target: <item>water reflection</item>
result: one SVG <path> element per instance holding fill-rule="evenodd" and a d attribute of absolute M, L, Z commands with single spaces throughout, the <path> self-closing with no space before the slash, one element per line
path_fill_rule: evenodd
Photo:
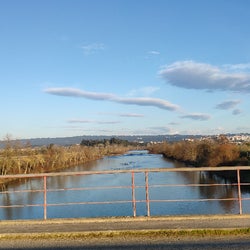
<path fill-rule="evenodd" d="M 131 191 L 131 175 L 127 173 L 122 174 L 91 175 L 79 176 L 69 176 L 51 177 L 47 178 L 47 184 L 48 190 L 47 197 L 47 201 L 49 205 L 48 211 L 48 218 L 75 217 L 126 216 L 132 216 L 133 213 Z M 149 173 L 149 191 L 150 199 L 155 201 L 150 203 L 151 215 L 204 214 L 214 214 L 235 213 L 239 212 L 238 202 L 231 199 L 238 197 L 237 187 L 229 185 L 225 186 L 217 185 L 229 182 L 225 179 L 213 173 L 201 172 L 166 172 L 160 173 L 157 172 L 153 173 Z M 35 207 L 27 206 L 32 204 L 39 205 L 43 205 L 43 180 L 37 179 L 31 179 L 24 182 L 8 185 L 7 190 L 0 193 L 0 203 L 2 206 L 19 205 L 27 205 L 24 207 L 8 207 L 0 209 L 0 219 L 39 219 L 43 218 L 43 207 Z M 174 168 L 185 167 L 185 165 L 180 163 L 167 160 L 160 155 L 156 155 L 148 154 L 147 151 L 133 151 L 121 156 L 104 157 L 104 159 L 67 169 L 66 171 L 78 171 L 128 169 L 161 168 Z M 143 173 L 135 174 L 135 183 L 138 187 L 135 193 L 136 199 L 140 201 L 145 200 L 145 189 L 143 186 L 145 181 L 145 177 Z M 146 206 L 144 202 L 137 202 L 137 215 L 146 215 Z M 100 201 L 116 201 L 116 204 L 102 204 L 101 206 L 91 203 Z M 249 202 L 244 202 L 243 207 L 244 213 L 250 212 Z M 88 202 L 92 204 L 77 205 L 73 205 L 75 202 Z M 19 193 L 20 190 L 32 190 L 32 192 Z M 159 200 L 173 200 L 178 202 L 162 202 Z M 244 192 L 243 197 L 249 197 L 249 192 Z M 73 203 L 70 205 L 56 206 L 63 203 Z M 193 202 L 194 199 L 200 199 L 200 202 Z M 95 190 L 90 190 L 89 187 L 96 187 Z M 65 189 L 82 189 L 80 190 L 62 190 Z M 193 184 L 202 184 L 202 186 L 194 186 Z M 180 184 L 180 186 L 173 187 L 174 184 Z M 205 184 L 214 184 L 212 187 Z M 119 186 L 124 186 L 124 189 L 120 189 Z M 207 199 L 215 199 L 212 201 L 207 201 Z M 18 191 L 14 193 L 10 193 L 10 191 Z M 164 187 L 158 185 L 169 185 Z M 188 186 L 183 186 L 183 184 L 188 184 Z M 108 187 L 116 187 L 112 189 Z"/>

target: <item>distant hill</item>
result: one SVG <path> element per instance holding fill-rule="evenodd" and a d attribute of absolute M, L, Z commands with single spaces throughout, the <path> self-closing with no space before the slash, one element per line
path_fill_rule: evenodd
<path fill-rule="evenodd" d="M 28 142 L 33 146 L 46 146 L 52 144 L 60 145 L 64 146 L 68 146 L 76 144 L 80 144 L 82 140 L 99 140 L 108 139 L 108 140 L 113 137 L 118 138 L 122 140 L 127 140 L 130 142 L 142 142 L 146 143 L 150 142 L 173 141 L 179 141 L 190 138 L 193 139 L 198 139 L 207 136 L 201 135 L 184 135 L 177 134 L 173 135 L 142 135 L 120 136 L 85 136 L 87 135 L 79 136 L 69 137 L 47 138 L 39 138 L 25 139 L 17 140 L 23 144 L 25 144 Z M 4 145 L 4 142 L 0 140 L 0 145 L 1 149 Z M 234 135 L 239 135 L 237 134 L 226 134 L 231 136 Z M 250 135 L 250 134 L 244 134 L 246 135 Z"/>
<path fill-rule="evenodd" d="M 113 137 L 118 138 L 122 140 L 127 140 L 130 142 L 134 142 L 134 141 L 147 143 L 150 142 L 159 142 L 167 140 L 168 141 L 176 141 L 191 137 L 194 138 L 194 136 L 184 135 L 151 135 L 135 136 L 137 135 L 127 136 L 89 136 L 84 135 L 84 136 L 65 137 L 51 138 L 41 138 L 23 139 L 17 140 L 23 144 L 25 144 L 28 142 L 33 146 L 44 146 L 52 144 L 67 146 L 75 144 L 80 144 L 82 140 L 101 140 L 106 139 L 108 140 Z M 0 147 L 3 147 L 4 144 L 3 141 L 0 141 Z"/>

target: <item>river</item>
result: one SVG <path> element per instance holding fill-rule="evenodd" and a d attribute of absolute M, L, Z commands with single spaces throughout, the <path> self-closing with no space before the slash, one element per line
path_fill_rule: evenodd
<path fill-rule="evenodd" d="M 47 210 L 48 218 L 68 218 L 91 217 L 120 216 L 133 216 L 133 209 L 131 203 L 104 204 L 100 205 L 93 204 L 58 206 L 55 204 L 69 202 L 67 203 L 83 202 L 131 200 L 131 188 L 119 189 L 100 189 L 100 187 L 108 186 L 131 186 L 131 174 L 124 174 L 93 175 L 49 177 L 47 179 L 47 188 L 51 190 L 54 189 L 62 190 L 58 192 L 51 191 L 47 193 L 47 200 L 48 204 L 53 204 L 56 206 L 49 206 Z M 150 207 L 151 215 L 180 215 L 203 214 L 239 214 L 239 205 L 237 201 L 231 200 L 218 201 L 217 199 L 237 198 L 238 194 L 237 187 L 228 185 L 229 186 L 200 186 L 158 187 L 150 188 L 150 198 L 155 200 L 204 199 L 203 201 L 197 202 L 154 202 L 150 203 Z M 27 219 L 43 219 L 43 207 L 39 206 L 14 207 L 6 207 L 12 205 L 33 204 L 43 204 L 43 181 L 39 179 L 35 178 L 21 183 L 15 183 L 8 185 L 8 189 L 4 192 L 0 192 L 0 205 L 5 207 L 0 209 L 0 220 Z M 122 155 L 105 157 L 105 158 L 78 166 L 69 168 L 63 171 L 73 172 L 78 171 L 94 171 L 128 169 L 163 168 L 173 168 L 186 167 L 184 164 L 167 160 L 160 155 L 154 154 L 150 154 L 146 151 L 132 151 Z M 150 185 L 172 184 L 209 184 L 224 183 L 228 181 L 215 175 L 213 175 L 203 172 L 164 172 L 160 173 L 149 174 L 149 181 Z M 148 213 L 145 202 L 139 202 L 135 204 L 137 216 L 144 216 Z M 137 200 L 145 200 L 145 188 L 137 188 L 135 194 Z M 144 184 L 144 173 L 135 174 L 135 185 L 139 186 Z M 250 201 L 243 201 L 243 213 L 250 213 Z M 242 198 L 250 198 L 250 192 L 247 188 L 242 193 Z M 68 190 L 61 191 L 65 188 L 82 189 L 77 191 Z M 39 191 L 29 192 L 18 192 L 22 190 L 30 190 L 30 189 Z M 92 190 L 87 189 L 94 186 L 99 188 Z M 216 200 L 212 201 L 204 201 L 211 198 Z M 82 187 L 88 187 L 83 191 Z"/>

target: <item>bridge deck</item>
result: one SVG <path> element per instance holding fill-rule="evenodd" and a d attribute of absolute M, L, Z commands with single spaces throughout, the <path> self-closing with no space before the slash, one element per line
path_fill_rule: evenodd
<path fill-rule="evenodd" d="M 124 231 L 147 230 L 147 231 L 154 230 L 181 230 L 204 229 L 233 229 L 250 228 L 250 215 L 215 215 L 211 216 L 179 216 L 157 217 L 139 217 L 133 218 L 129 217 L 107 218 L 83 219 L 53 219 L 45 221 L 44 220 L 0 221 L 0 238 L 4 238 L 6 236 L 17 235 L 22 236 L 24 235 L 29 236 L 42 234 L 46 234 L 85 233 L 112 232 Z"/>

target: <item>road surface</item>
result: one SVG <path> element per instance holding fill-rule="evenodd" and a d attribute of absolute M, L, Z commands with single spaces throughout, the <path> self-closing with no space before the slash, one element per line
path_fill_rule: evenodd
<path fill-rule="evenodd" d="M 24 221 L 0 221 L 0 249 L 11 250 L 9 249 L 23 250 L 21 249 L 38 250 L 64 250 L 69 249 L 76 250 L 97 249 L 101 250 L 106 249 L 114 250 L 119 249 L 156 249 L 186 249 L 204 249 L 209 249 L 213 250 L 222 249 L 250 249 L 250 215 L 227 215 L 217 216 L 175 216 L 163 217 L 109 218 L 83 219 L 63 219 Z M 228 232 L 225 234 L 217 233 L 211 235 L 204 233 L 208 231 L 221 232 Z M 234 234 L 235 230 L 241 230 L 245 233 Z"/>
<path fill-rule="evenodd" d="M 23 250 L 27 249 L 32 250 L 70 250 L 68 249 L 75 250 L 95 250 L 93 249 L 102 250 L 119 250 L 117 249 L 128 250 L 134 249 L 155 250 L 161 249 L 172 250 L 194 250 L 198 249 L 219 250 L 233 249 L 250 250 L 250 241 L 249 236 L 238 239 L 234 237 L 229 237 L 217 239 L 212 238 L 208 239 L 200 238 L 189 239 L 185 238 L 164 238 L 160 237 L 148 238 L 119 237 L 115 239 L 111 238 L 85 239 L 71 239 L 69 240 L 65 239 L 57 240 L 49 239 L 51 240 L 44 239 L 26 240 L 22 239 L 10 240 L 1 240 L 0 249 L 11 250 Z"/>
<path fill-rule="evenodd" d="M 0 221 L 0 238 L 7 234 L 9 235 L 14 234 L 21 234 L 25 235 L 44 233 L 64 233 L 71 232 L 69 233 L 80 232 L 96 232 L 140 230 L 181 230 L 204 229 L 233 229 L 250 228 L 250 215 L 221 215 L 203 216 L 205 215 L 197 216 L 177 216 L 155 217 L 115 217 L 109 218 L 63 219 L 39 220 L 32 220 Z"/>

